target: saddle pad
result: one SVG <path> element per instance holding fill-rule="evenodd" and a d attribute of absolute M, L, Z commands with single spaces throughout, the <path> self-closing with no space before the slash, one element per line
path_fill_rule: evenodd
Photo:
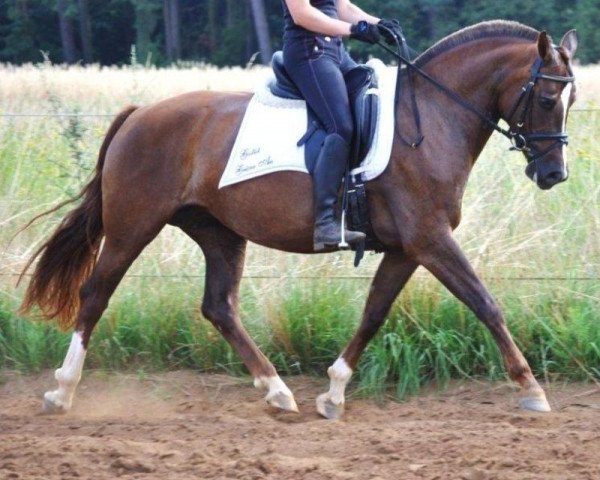
<path fill-rule="evenodd" d="M 306 101 L 280 98 L 273 95 L 268 86 L 274 79 L 273 73 L 256 91 L 248 106 L 226 167 L 219 183 L 219 188 L 231 185 L 260 176 L 279 171 L 295 171 L 308 173 L 305 162 L 304 146 L 298 147 L 297 142 L 306 133 L 307 124 Z M 360 174 L 363 181 L 373 180 L 384 171 L 390 158 L 394 133 L 394 98 L 397 71 L 397 67 L 386 67 L 379 59 L 373 59 L 366 64 L 374 70 L 378 86 L 369 93 L 380 95 L 380 105 L 375 134 L 371 148 L 361 165 L 351 172 L 356 175 Z"/>

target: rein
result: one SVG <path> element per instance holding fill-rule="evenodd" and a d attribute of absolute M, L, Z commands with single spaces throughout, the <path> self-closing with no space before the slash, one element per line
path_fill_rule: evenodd
<path fill-rule="evenodd" d="M 525 103 L 515 129 L 505 129 L 478 108 L 455 92 L 432 77 L 410 60 L 404 36 L 400 33 L 399 38 L 395 35 L 397 47 L 397 52 L 381 42 L 377 44 L 398 59 L 398 74 L 395 103 L 397 108 L 399 102 L 401 69 L 403 63 L 409 68 L 408 76 L 411 99 L 411 105 L 417 129 L 417 140 L 413 142 L 406 141 L 399 133 L 400 138 L 407 144 L 413 148 L 417 148 L 424 138 L 421 129 L 421 123 L 411 72 L 417 73 L 436 87 L 461 106 L 475 114 L 492 129 L 509 139 L 512 145 L 511 150 L 523 152 L 528 163 L 534 162 L 547 154 L 555 148 L 568 144 L 568 136 L 566 132 L 546 133 L 547 132 L 529 133 L 522 132 L 526 117 L 533 100 L 533 90 L 538 78 L 561 83 L 571 83 L 575 81 L 575 76 L 562 76 L 545 74 L 541 73 L 542 59 L 538 57 L 532 66 L 530 79 L 522 89 L 521 93 L 510 113 L 507 120 L 509 122 L 525 99 Z M 530 146 L 530 142 L 549 140 L 555 139 L 554 143 L 540 153 Z"/>

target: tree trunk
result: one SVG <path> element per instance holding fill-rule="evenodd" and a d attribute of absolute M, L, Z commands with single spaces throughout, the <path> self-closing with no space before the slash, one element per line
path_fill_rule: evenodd
<path fill-rule="evenodd" d="M 179 0 L 171 0 L 170 9 L 171 7 L 171 20 L 172 26 L 173 44 L 175 59 L 178 60 L 181 58 L 181 46 L 180 9 L 180 5 Z"/>
<path fill-rule="evenodd" d="M 435 6 L 431 6 L 426 10 L 427 32 L 428 37 L 430 44 L 437 40 L 437 30 L 436 26 L 437 16 L 437 10 Z"/>
<path fill-rule="evenodd" d="M 208 0 L 208 29 L 210 48 L 210 57 L 214 53 L 217 42 L 217 34 L 218 30 L 217 21 L 217 9 L 216 0 Z"/>
<path fill-rule="evenodd" d="M 165 28 L 165 38 L 167 58 L 171 62 L 178 60 L 181 56 L 180 22 L 180 17 L 179 0 L 163 0 L 163 9 Z"/>
<path fill-rule="evenodd" d="M 152 34 L 160 17 L 160 2 L 136 2 L 135 7 L 136 53 L 136 60 L 143 64 L 149 63 L 151 59 L 152 38 Z"/>
<path fill-rule="evenodd" d="M 261 62 L 265 65 L 269 64 L 272 56 L 272 50 L 268 25 L 265 9 L 264 2 L 263 0 L 250 0 L 250 3 L 255 30 L 261 56 Z"/>
<path fill-rule="evenodd" d="M 57 10 L 59 18 L 59 24 L 63 56 L 64 61 L 68 64 L 72 64 L 76 62 L 77 58 L 75 44 L 73 26 L 70 18 L 66 14 L 66 6 L 67 0 L 57 0 Z"/>
<path fill-rule="evenodd" d="M 79 8 L 79 20 L 81 43 L 84 63 L 89 64 L 93 62 L 92 43 L 91 23 L 89 13 L 88 0 L 78 0 Z"/>
<path fill-rule="evenodd" d="M 225 27 L 228 28 L 232 28 L 234 25 L 234 20 L 235 16 L 234 11 L 234 0 L 226 0 L 226 12 L 227 10 L 226 16 Z"/>

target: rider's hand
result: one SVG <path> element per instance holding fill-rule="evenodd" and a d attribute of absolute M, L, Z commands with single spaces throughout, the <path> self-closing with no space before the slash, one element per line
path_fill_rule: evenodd
<path fill-rule="evenodd" d="M 352 24 L 350 31 L 351 31 L 350 38 L 372 44 L 378 43 L 381 38 L 377 25 L 367 23 L 366 21 L 361 21 L 356 24 Z"/>
<path fill-rule="evenodd" d="M 379 32 L 383 37 L 388 45 L 396 46 L 402 37 L 402 30 L 399 21 L 394 19 L 381 19 L 377 25 Z"/>

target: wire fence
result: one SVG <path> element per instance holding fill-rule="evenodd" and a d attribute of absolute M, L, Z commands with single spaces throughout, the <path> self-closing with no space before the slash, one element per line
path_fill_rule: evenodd
<path fill-rule="evenodd" d="M 9 112 L 7 113 L 0 113 L 0 117 L 5 118 L 10 118 L 29 117 L 33 118 L 38 117 L 98 117 L 100 118 L 113 117 L 117 115 L 117 113 L 79 113 L 61 112 L 55 113 L 51 112 L 47 113 L 13 113 Z M 600 112 L 600 108 L 578 108 L 569 110 L 569 113 L 596 112 Z"/>
<path fill-rule="evenodd" d="M 360 275 L 306 275 L 242 275 L 242 279 L 265 280 L 367 280 L 371 280 L 375 274 L 375 272 L 369 275 L 362 274 Z M 586 282 L 596 282 L 600 281 L 600 277 L 588 276 L 580 277 L 558 276 L 534 276 L 530 277 L 524 276 L 488 276 L 484 274 L 479 276 L 484 280 L 489 281 L 563 281 Z M 206 275 L 186 274 L 127 274 L 127 277 L 145 279 L 151 278 L 160 279 L 204 279 Z M 22 273 L 12 272 L 0 273 L 0 277 L 18 277 Z M 31 277 L 33 274 L 27 273 L 22 277 Z"/>
<path fill-rule="evenodd" d="M 600 282 L 600 276 L 501 276 L 481 274 L 482 279 L 489 281 L 551 281 Z M 67 112 L 23 113 L 8 113 L 0 113 L 0 118 L 46 118 L 50 117 L 61 118 L 77 118 L 81 117 L 100 118 L 110 118 L 116 116 L 116 113 Z M 308 275 L 304 274 L 296 275 L 263 275 L 243 274 L 242 279 L 265 280 L 324 280 L 323 274 Z M 163 279 L 203 279 L 205 275 L 175 274 L 126 274 L 130 278 L 136 278 L 147 279 L 152 278 Z M 374 270 L 367 274 L 353 275 L 327 275 L 326 280 L 371 280 L 375 274 Z M 579 108 L 570 110 L 570 113 L 600 112 L 600 108 Z M 18 277 L 22 273 L 14 272 L 0 272 L 0 277 Z M 24 277 L 32 276 L 28 273 Z"/>

